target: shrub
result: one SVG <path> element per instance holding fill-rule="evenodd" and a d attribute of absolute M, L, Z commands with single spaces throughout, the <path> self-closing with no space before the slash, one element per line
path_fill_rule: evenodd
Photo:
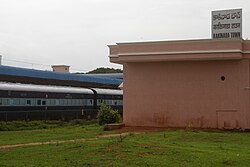
<path fill-rule="evenodd" d="M 117 110 L 113 110 L 111 107 L 106 105 L 107 104 L 102 103 L 99 110 L 97 117 L 99 125 L 102 125 L 112 123 L 116 123 L 120 121 L 120 116 Z"/>

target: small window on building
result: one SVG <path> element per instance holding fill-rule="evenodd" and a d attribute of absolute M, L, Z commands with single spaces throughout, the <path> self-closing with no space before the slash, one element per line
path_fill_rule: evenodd
<path fill-rule="evenodd" d="M 64 69 L 67 70 L 67 68 Z"/>
<path fill-rule="evenodd" d="M 221 80 L 224 81 L 225 80 L 225 76 L 221 76 Z"/>
<path fill-rule="evenodd" d="M 46 105 L 46 101 L 44 99 L 42 102 L 42 105 Z"/>

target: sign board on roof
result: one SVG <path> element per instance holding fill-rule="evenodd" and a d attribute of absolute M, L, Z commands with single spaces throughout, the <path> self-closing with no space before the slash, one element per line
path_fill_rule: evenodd
<path fill-rule="evenodd" d="M 228 10 L 212 11 L 212 38 L 242 38 L 242 9 L 231 9 L 233 10 Z"/>

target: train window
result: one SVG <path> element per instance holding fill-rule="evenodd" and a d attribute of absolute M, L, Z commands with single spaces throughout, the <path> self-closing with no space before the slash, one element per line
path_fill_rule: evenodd
<path fill-rule="evenodd" d="M 74 106 L 76 103 L 75 104 L 75 99 L 72 99 L 71 104 L 72 105 Z"/>
<path fill-rule="evenodd" d="M 4 98 L 2 100 L 2 105 L 8 105 L 9 101 L 8 99 Z"/>
<path fill-rule="evenodd" d="M 83 105 L 87 105 L 87 102 L 84 98 L 83 103 Z"/>
<path fill-rule="evenodd" d="M 49 106 L 51 105 L 51 99 L 46 99 L 46 105 Z"/>
<path fill-rule="evenodd" d="M 46 105 L 46 100 L 43 100 L 42 103 L 42 105 Z"/>
<path fill-rule="evenodd" d="M 19 98 L 15 98 L 14 100 L 13 98 L 13 104 L 16 105 L 20 105 L 20 99 Z"/>
<path fill-rule="evenodd" d="M 12 99 L 9 100 L 9 105 L 14 105 L 14 100 Z"/>
<path fill-rule="evenodd" d="M 63 105 L 64 103 L 63 104 L 63 99 L 59 99 L 59 105 Z"/>
<path fill-rule="evenodd" d="M 26 102 L 27 105 L 31 105 L 31 100 L 29 99 L 27 99 Z"/>
<path fill-rule="evenodd" d="M 36 99 L 31 99 L 31 105 L 34 106 L 36 105 Z"/>
<path fill-rule="evenodd" d="M 55 106 L 55 99 L 49 99 L 49 105 L 53 106 L 54 104 Z"/>
<path fill-rule="evenodd" d="M 19 105 L 26 105 L 26 100 L 23 98 L 19 98 Z"/>
<path fill-rule="evenodd" d="M 70 98 L 69 100 L 68 98 L 67 102 L 68 106 L 71 106 L 72 103 Z"/>
<path fill-rule="evenodd" d="M 37 105 L 41 105 L 41 100 L 37 100 Z"/>

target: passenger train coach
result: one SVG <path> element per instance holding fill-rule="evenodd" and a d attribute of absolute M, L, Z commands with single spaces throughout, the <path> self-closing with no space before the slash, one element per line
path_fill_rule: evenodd
<path fill-rule="evenodd" d="M 101 103 L 103 102 L 113 108 L 118 110 L 121 115 L 122 111 L 122 106 L 123 94 L 122 90 L 107 89 L 91 88 L 71 87 L 61 86 L 39 85 L 28 84 L 12 83 L 0 82 L 0 121 L 17 120 L 45 120 L 49 119 L 55 120 L 60 119 L 64 120 L 77 119 L 92 119 L 96 117 L 99 108 Z"/>

